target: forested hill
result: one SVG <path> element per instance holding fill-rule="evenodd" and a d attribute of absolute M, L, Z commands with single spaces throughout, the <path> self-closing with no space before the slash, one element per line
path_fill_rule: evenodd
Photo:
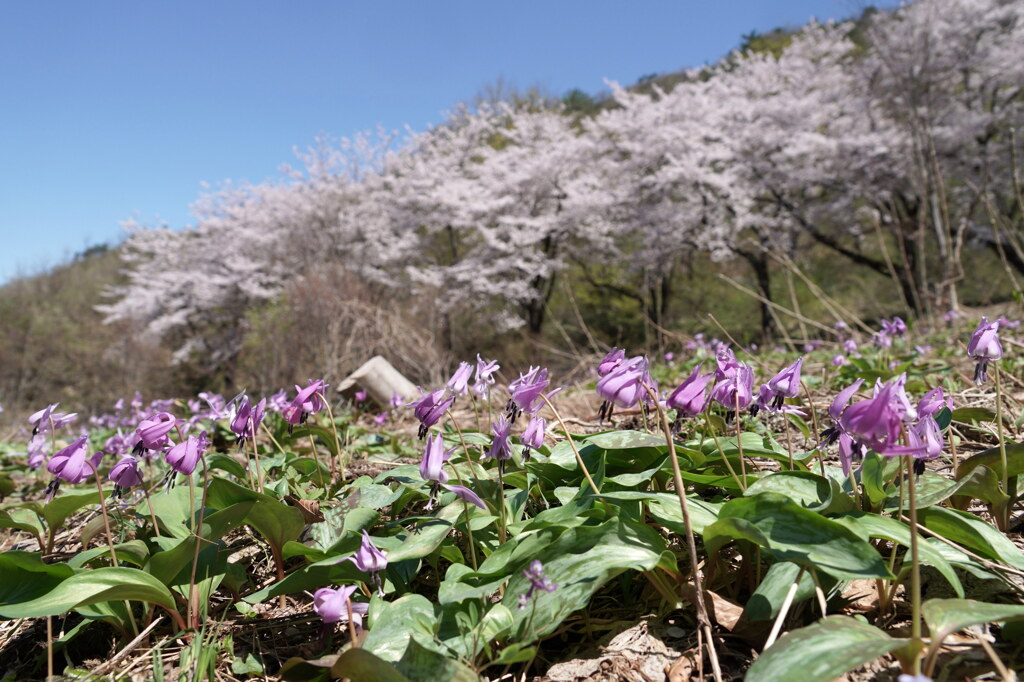
<path fill-rule="evenodd" d="M 666 331 L 705 329 L 710 311 L 743 341 L 782 333 L 798 339 L 821 334 L 785 312 L 829 318 L 841 309 L 870 319 L 895 313 L 923 316 L 1007 296 L 1024 276 L 1020 130 L 1024 128 L 1024 3 L 1020 0 L 919 0 L 896 11 L 867 12 L 855 21 L 745 36 L 739 50 L 713 66 L 647 78 L 602 98 L 575 91 L 558 100 L 529 93 L 457 108 L 443 125 L 407 138 L 367 135 L 339 141 L 321 140 L 299 159 L 302 168 L 276 181 L 224 186 L 197 201 L 195 225 L 183 230 L 135 228 L 117 251 L 91 253 L 44 275 L 16 280 L 0 291 L 5 324 L 0 333 L 0 403 L 14 410 L 63 398 L 74 409 L 92 409 L 139 385 L 159 395 L 232 385 L 269 390 L 315 374 L 335 381 L 373 352 L 384 352 L 417 381 L 443 374 L 448 362 L 482 350 L 525 361 L 560 345 L 563 360 L 614 343 L 654 348 L 667 343 Z"/>

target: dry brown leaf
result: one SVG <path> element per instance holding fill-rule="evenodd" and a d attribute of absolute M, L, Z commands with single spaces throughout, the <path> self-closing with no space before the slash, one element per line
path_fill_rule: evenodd
<path fill-rule="evenodd" d="M 284 498 L 287 503 L 299 509 L 306 524 L 318 523 L 326 520 L 320 509 L 320 505 L 319 501 L 298 499 L 291 495 L 286 495 Z"/>

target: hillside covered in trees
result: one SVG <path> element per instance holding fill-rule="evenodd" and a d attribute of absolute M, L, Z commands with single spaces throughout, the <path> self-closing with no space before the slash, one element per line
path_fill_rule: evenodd
<path fill-rule="evenodd" d="M 606 100 L 575 90 L 560 100 L 530 95 L 455 107 L 442 126 L 403 136 L 382 131 L 342 140 L 321 140 L 300 157 L 300 166 L 274 182 L 223 186 L 195 203 L 196 224 L 184 229 L 132 227 L 124 245 L 88 253 L 48 274 L 16 280 L 0 291 L 6 324 L 0 332 L 0 402 L 10 411 L 59 398 L 80 410 L 99 410 L 134 386 L 169 395 L 234 385 L 267 391 L 313 374 L 335 381 L 374 352 L 385 352 L 409 376 L 425 382 L 442 374 L 448 358 L 499 347 L 504 357 L 524 359 L 550 351 L 549 339 L 568 349 L 590 352 L 614 343 L 658 348 L 669 330 L 703 331 L 710 311 L 742 340 L 831 336 L 785 311 L 847 322 L 897 313 L 926 318 L 1011 295 L 1024 275 L 1021 163 L 1024 114 L 1024 4 L 1018 0 L 918 0 L 894 12 L 868 11 L 855 20 L 745 37 L 742 48 L 717 64 L 613 88 Z"/>

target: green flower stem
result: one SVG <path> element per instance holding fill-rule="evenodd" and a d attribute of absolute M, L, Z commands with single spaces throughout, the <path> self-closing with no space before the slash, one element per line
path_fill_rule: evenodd
<path fill-rule="evenodd" d="M 203 541 L 202 534 L 209 481 L 209 472 L 203 460 L 203 493 L 197 523 L 194 518 L 193 533 L 196 537 L 196 542 L 190 579 L 189 598 L 188 608 L 190 613 L 190 622 L 194 627 L 199 628 L 199 612 L 198 593 L 196 582 L 197 565 L 200 552 L 200 546 Z M 189 476 L 190 496 L 190 515 L 194 514 L 194 474 Z M 285 607 L 283 594 L 282 596 L 281 606 Z"/>
<path fill-rule="evenodd" d="M 463 503 L 466 521 L 467 536 L 469 546 L 471 563 L 474 570 L 478 567 L 475 549 L 475 543 L 470 524 L 470 507 L 469 502 L 463 499 Z M 470 458 L 468 446 L 465 440 L 462 432 L 451 410 L 448 410 L 447 413 L 459 436 L 466 460 L 477 486 L 478 491 L 480 488 L 480 483 L 476 476 L 472 461 Z M 453 464 L 449 464 L 456 477 L 460 485 L 465 486 L 458 469 Z M 500 527 L 502 536 L 501 539 L 504 543 L 504 538 L 505 528 L 503 523 Z"/>
<path fill-rule="evenodd" d="M 607 502 L 601 497 L 600 492 L 584 462 L 567 427 L 558 411 L 554 407 L 547 397 L 541 394 L 542 399 L 552 412 L 558 421 L 581 468 L 587 481 L 595 495 L 598 496 L 607 507 Z"/>
<path fill-rule="evenodd" d="M 746 490 L 745 480 L 741 480 L 737 475 L 726 455 L 725 455 L 713 426 L 710 421 L 710 417 L 709 413 L 706 409 L 703 414 L 709 431 L 715 443 L 718 452 L 734 480 L 744 494 Z M 703 433 L 702 439 L 698 446 L 699 448 L 703 440 Z"/>
<path fill-rule="evenodd" d="M 314 459 L 315 459 L 320 480 L 320 485 L 324 490 L 325 498 L 328 494 L 327 489 L 328 487 L 324 480 L 322 468 L 322 464 L 319 457 L 313 436 L 311 432 L 307 432 L 309 441 Z M 332 458 L 330 467 L 332 479 L 333 479 L 335 471 Z"/>
<path fill-rule="evenodd" d="M 741 475 L 745 483 L 747 477 L 746 472 L 745 461 L 742 446 L 741 438 L 742 430 L 738 390 L 734 397 L 735 421 L 736 441 L 738 452 L 740 465 Z"/>
<path fill-rule="evenodd" d="M 336 422 L 329 402 L 324 395 L 317 393 L 323 401 L 328 413 L 334 436 L 336 447 L 338 463 L 340 467 L 340 479 L 343 484 L 345 477 L 345 466 L 344 459 Z M 332 478 L 335 478 L 334 457 L 332 457 L 331 464 Z"/>
<path fill-rule="evenodd" d="M 999 364 L 997 360 L 993 365 L 996 389 L 996 416 L 997 432 L 999 443 L 1001 471 L 1001 484 L 1002 490 L 1007 496 L 1011 496 L 1009 481 L 1007 457 L 1003 428 L 1002 405 L 1003 404 Z M 1009 526 L 1009 520 L 1012 498 L 1006 506 L 996 517 L 996 522 L 999 529 L 1005 531 Z"/>
<path fill-rule="evenodd" d="M 906 457 L 906 471 L 908 482 L 909 512 L 911 536 L 911 596 L 912 618 L 911 626 L 912 630 L 910 647 L 913 664 L 912 674 L 921 675 L 921 659 L 920 654 L 924 647 L 921 635 L 921 586 L 920 581 L 919 542 L 917 528 L 917 507 L 915 475 L 913 469 L 913 457 Z"/>
<path fill-rule="evenodd" d="M 667 443 L 669 459 L 672 465 L 674 486 L 676 490 L 683 519 L 694 589 L 698 623 L 705 636 L 707 649 L 716 682 L 721 682 L 722 676 L 704 596 L 694 534 L 690 518 L 684 483 L 676 454 L 674 441 L 668 421 L 657 395 L 651 387 L 643 385 L 656 407 L 662 429 Z"/>
<path fill-rule="evenodd" d="M 252 429 L 252 436 L 249 440 L 252 446 L 253 459 L 254 467 L 256 470 L 258 488 L 260 493 L 264 493 L 264 478 L 262 468 L 259 461 L 258 446 L 256 438 L 256 429 Z"/>
<path fill-rule="evenodd" d="M 818 421 L 811 394 L 805 381 L 801 380 L 801 386 L 807 399 L 808 405 L 808 410 L 812 419 L 814 434 L 821 434 L 820 426 Z M 818 450 L 818 457 L 820 472 L 821 476 L 826 477 L 824 466 L 824 453 L 819 446 L 815 448 Z"/>

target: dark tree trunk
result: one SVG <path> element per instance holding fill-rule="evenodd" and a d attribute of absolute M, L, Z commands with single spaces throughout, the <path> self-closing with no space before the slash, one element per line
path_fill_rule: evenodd
<path fill-rule="evenodd" d="M 768 342 L 777 330 L 769 302 L 772 301 L 770 274 L 767 252 L 763 250 L 756 252 L 737 250 L 737 253 L 749 263 L 754 272 L 761 295 L 765 299 L 760 302 L 761 331 L 763 342 Z"/>

